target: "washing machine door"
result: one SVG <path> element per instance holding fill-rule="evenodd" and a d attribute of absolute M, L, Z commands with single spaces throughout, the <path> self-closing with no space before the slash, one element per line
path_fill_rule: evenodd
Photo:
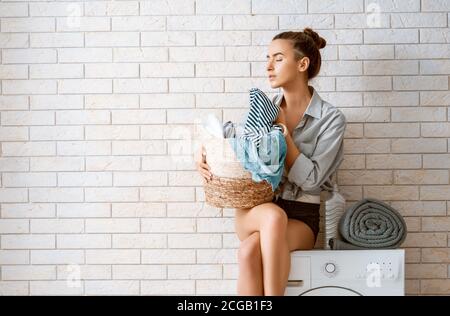
<path fill-rule="evenodd" d="M 334 286 L 323 286 L 325 287 L 321 287 L 310 289 L 299 295 L 304 296 L 361 296 L 363 295 L 354 290 L 342 287 Z"/>

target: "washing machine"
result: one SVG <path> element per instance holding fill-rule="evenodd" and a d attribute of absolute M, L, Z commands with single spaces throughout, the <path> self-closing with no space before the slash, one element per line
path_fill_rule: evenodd
<path fill-rule="evenodd" d="M 291 253 L 291 268 L 285 295 L 292 296 L 404 296 L 404 249 L 384 249 L 382 250 L 325 250 L 295 251 Z"/>

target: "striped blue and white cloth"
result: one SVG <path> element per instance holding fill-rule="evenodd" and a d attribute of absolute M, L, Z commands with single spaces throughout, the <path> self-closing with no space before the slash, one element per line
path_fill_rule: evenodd
<path fill-rule="evenodd" d="M 250 108 L 246 117 L 242 134 L 239 133 L 236 138 L 229 138 L 229 141 L 244 169 L 251 172 L 253 180 L 257 182 L 265 180 L 271 185 L 274 192 L 281 181 L 287 149 L 287 145 L 280 126 L 273 124 L 280 110 L 262 91 L 253 87 L 250 91 Z"/>
<path fill-rule="evenodd" d="M 250 88 L 250 108 L 245 120 L 244 131 L 242 137 L 251 141 L 259 148 L 261 142 L 261 138 L 273 130 L 277 130 L 282 131 L 282 128 L 278 125 L 273 125 L 273 123 L 276 119 L 280 110 L 280 108 L 270 100 L 264 92 L 257 88 Z"/>

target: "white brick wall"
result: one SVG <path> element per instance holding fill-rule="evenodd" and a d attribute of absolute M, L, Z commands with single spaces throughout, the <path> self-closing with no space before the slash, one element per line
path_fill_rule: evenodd
<path fill-rule="evenodd" d="M 234 294 L 237 274 L 236 251 L 239 243 L 234 231 L 233 210 L 213 208 L 205 204 L 201 179 L 195 171 L 192 153 L 196 145 L 193 126 L 206 114 L 213 113 L 223 120 L 239 120 L 246 109 L 248 88 L 257 86 L 273 94 L 265 77 L 265 58 L 267 46 L 273 36 L 283 30 L 299 30 L 310 25 L 327 39 L 328 45 L 323 51 L 323 69 L 313 84 L 325 99 L 342 109 L 348 120 L 345 143 L 345 159 L 338 173 L 338 183 L 349 204 L 369 195 L 387 201 L 403 214 L 408 224 L 409 234 L 403 246 L 407 250 L 406 289 L 408 294 L 449 294 L 450 168 L 450 0 L 444 0 L 170 0 L 84 1 L 80 2 L 0 0 L 0 295 L 103 294 Z"/>

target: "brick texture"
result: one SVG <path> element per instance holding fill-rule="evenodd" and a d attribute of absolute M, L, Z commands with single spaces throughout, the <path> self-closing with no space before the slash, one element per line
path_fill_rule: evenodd
<path fill-rule="evenodd" d="M 265 54 L 271 38 L 280 31 L 313 27 L 327 40 L 328 45 L 322 52 L 322 71 L 313 84 L 322 96 L 343 111 L 349 121 L 345 139 L 345 158 L 337 174 L 338 183 L 349 205 L 364 197 L 377 197 L 397 207 L 408 223 L 409 234 L 403 246 L 407 250 L 406 291 L 410 295 L 450 294 L 450 177 L 450 98 L 449 87 L 450 65 L 449 0 L 279 0 L 210 0 L 24 1 L 0 0 L 0 295 L 65 295 L 234 294 L 237 271 L 236 252 L 239 242 L 234 234 L 233 210 L 221 210 L 205 205 L 201 178 L 195 170 L 193 155 L 198 145 L 193 128 L 209 112 L 224 120 L 240 118 L 247 105 L 247 90 L 254 85 L 274 95 L 265 77 Z"/>

